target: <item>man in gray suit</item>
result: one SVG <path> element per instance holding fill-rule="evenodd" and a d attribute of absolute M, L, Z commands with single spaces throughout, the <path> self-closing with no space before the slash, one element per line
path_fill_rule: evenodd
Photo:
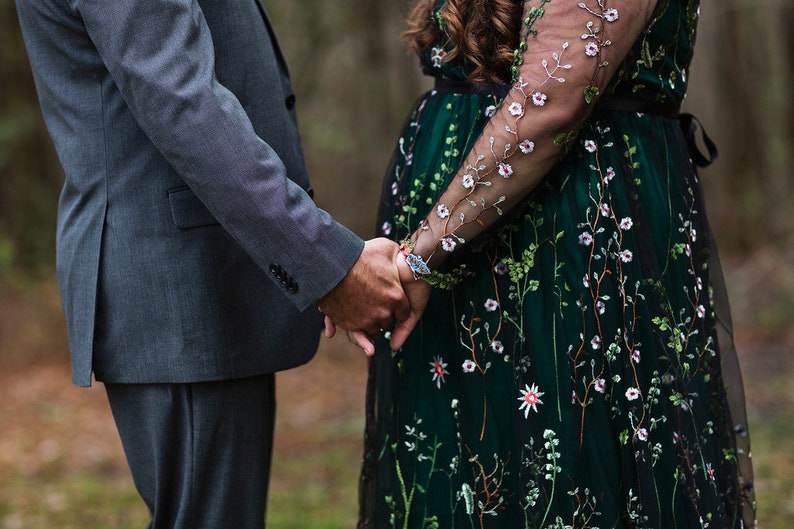
<path fill-rule="evenodd" d="M 263 528 L 275 408 L 273 373 L 309 361 L 316 349 L 322 324 L 318 305 L 341 327 L 373 334 L 408 315 L 409 307 L 395 268 L 396 244 L 385 240 L 362 241 L 313 204 L 297 129 L 290 80 L 266 14 L 257 0 L 17 0 L 18 12 L 44 116 L 66 174 L 60 201 L 57 234 L 57 270 L 68 330 L 74 383 L 88 387 L 92 375 L 104 383 L 136 485 L 152 513 L 152 528 Z"/>

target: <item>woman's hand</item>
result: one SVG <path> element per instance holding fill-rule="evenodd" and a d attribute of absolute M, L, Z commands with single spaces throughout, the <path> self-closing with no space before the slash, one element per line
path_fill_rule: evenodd
<path fill-rule="evenodd" d="M 425 281 L 421 279 L 416 279 L 413 272 L 405 260 L 405 256 L 399 252 L 396 257 L 396 263 L 401 283 L 410 304 L 410 312 L 408 318 L 402 321 L 397 322 L 390 339 L 390 346 L 392 350 L 397 350 L 402 346 L 420 319 L 427 305 L 432 287 Z"/>

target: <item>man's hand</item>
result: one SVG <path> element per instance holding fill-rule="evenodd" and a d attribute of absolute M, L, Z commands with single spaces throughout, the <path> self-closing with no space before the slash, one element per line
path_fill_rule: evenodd
<path fill-rule="evenodd" d="M 375 336 L 383 329 L 391 328 L 395 321 L 402 321 L 409 317 L 410 305 L 400 281 L 400 274 L 396 265 L 399 248 L 396 243 L 384 238 L 377 238 L 366 242 L 362 254 L 342 281 L 320 300 L 318 304 L 321 311 L 338 326 L 353 331 L 359 331 L 370 337 Z"/>
<path fill-rule="evenodd" d="M 400 348 L 413 330 L 427 305 L 432 286 L 420 279 L 416 279 L 412 271 L 406 262 L 402 253 L 397 253 L 395 262 L 403 288 L 410 302 L 410 312 L 407 318 L 399 319 L 390 339 L 390 347 L 395 350 Z M 365 333 L 358 331 L 348 331 L 348 337 L 351 342 L 361 348 L 367 356 L 372 356 L 374 352 L 374 345 Z M 325 322 L 325 333 L 327 337 L 332 338 L 336 331 L 335 323 L 326 315 Z"/>

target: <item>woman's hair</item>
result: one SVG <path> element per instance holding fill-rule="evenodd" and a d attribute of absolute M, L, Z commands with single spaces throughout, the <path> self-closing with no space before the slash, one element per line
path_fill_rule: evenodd
<path fill-rule="evenodd" d="M 510 67 L 513 62 L 515 49 L 518 47 L 522 4 L 514 0 L 446 0 L 438 14 L 434 12 L 435 0 L 418 0 L 408 18 L 409 28 L 403 35 L 411 49 L 416 52 L 424 51 L 440 40 L 442 34 L 447 40 L 445 62 L 461 56 L 473 67 L 468 79 L 475 82 L 497 82 L 504 83 L 510 81 Z M 441 21 L 436 19 L 440 15 Z"/>

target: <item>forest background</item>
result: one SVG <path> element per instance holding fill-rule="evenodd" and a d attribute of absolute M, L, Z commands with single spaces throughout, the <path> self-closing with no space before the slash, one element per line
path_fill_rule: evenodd
<path fill-rule="evenodd" d="M 794 3 L 790 0 L 703 0 L 697 50 L 684 109 L 695 113 L 721 149 L 718 162 L 701 173 L 712 223 L 728 284 L 748 404 L 761 528 L 788 529 L 794 519 L 794 360 L 794 137 Z M 12 0 L 0 0 L 0 528 L 145 527 L 147 514 L 135 494 L 100 383 L 88 390 L 71 387 L 64 327 L 53 273 L 55 213 L 63 176 L 41 119 Z M 375 203 L 393 143 L 413 100 L 429 85 L 398 39 L 408 2 L 377 2 L 369 0 L 265 0 L 292 72 L 308 164 L 319 204 L 364 238 L 374 232 Z M 317 358 L 307 366 L 279 375 L 279 414 L 269 520 L 270 529 L 352 527 L 355 521 L 357 476 L 360 457 L 366 363 L 362 355 L 340 338 L 323 342 Z"/>

